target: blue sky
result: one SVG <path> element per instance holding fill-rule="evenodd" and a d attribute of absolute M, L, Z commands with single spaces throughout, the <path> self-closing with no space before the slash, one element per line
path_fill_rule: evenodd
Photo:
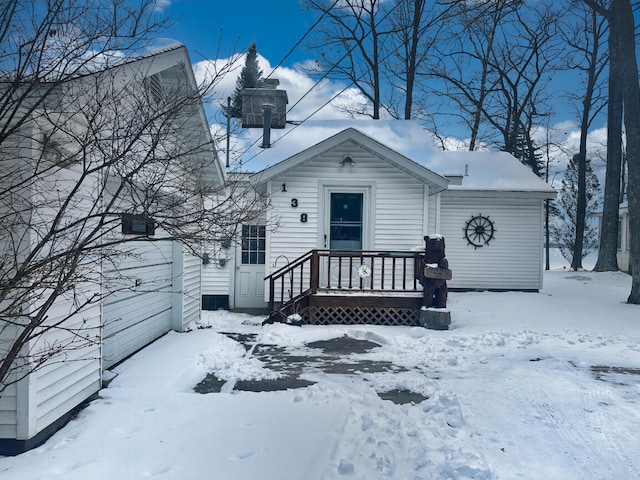
<path fill-rule="evenodd" d="M 211 59 L 216 57 L 216 50 L 220 42 L 220 56 L 225 57 L 236 51 L 245 51 L 251 42 L 256 41 L 259 53 L 268 59 L 274 65 L 278 64 L 315 21 L 313 13 L 302 9 L 299 0 L 174 0 L 162 11 L 173 23 L 169 29 L 168 35 L 186 45 L 194 63 L 207 58 Z M 283 66 L 291 66 L 297 61 L 302 61 L 305 57 L 303 47 L 298 47 L 285 62 Z"/>
<path fill-rule="evenodd" d="M 158 0 L 158 5 L 164 5 L 159 15 L 168 17 L 170 25 L 164 36 L 179 41 L 187 46 L 197 74 L 199 66 L 217 58 L 223 60 L 235 53 L 244 52 L 251 42 L 256 42 L 264 76 L 271 74 L 272 68 L 278 65 L 315 22 L 318 13 L 302 9 L 303 0 Z M 308 51 L 303 41 L 272 76 L 280 80 L 280 88 L 287 91 L 289 101 L 287 119 L 299 121 L 309 118 L 322 121 L 329 119 L 344 119 L 348 116 L 339 108 L 340 104 L 354 104 L 366 101 L 356 89 L 334 81 L 325 81 L 318 87 L 312 79 L 295 65 L 313 59 L 315 52 Z M 578 141 L 576 120 L 566 115 L 573 111 L 569 104 L 557 108 L 565 112 L 551 121 L 553 140 L 562 144 L 557 147 L 557 154 L 566 161 L 566 151 L 576 151 Z M 218 99 L 207 107 L 214 135 L 223 131 L 223 121 L 211 112 L 234 91 L 236 74 L 227 75 L 218 86 Z M 605 137 L 605 118 L 593 125 L 590 143 L 595 155 L 601 155 Z M 248 139 L 233 139 L 238 142 L 232 149 L 242 150 L 242 144 L 253 144 L 258 132 L 250 131 L 245 133 Z M 448 148 L 459 148 L 460 144 L 457 138 L 449 137 Z M 339 98 L 321 107 L 339 92 Z M 541 144 L 547 135 L 541 131 Z"/>

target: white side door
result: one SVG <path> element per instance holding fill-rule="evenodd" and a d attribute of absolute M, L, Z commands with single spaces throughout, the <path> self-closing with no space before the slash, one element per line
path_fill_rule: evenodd
<path fill-rule="evenodd" d="M 234 298 L 233 308 L 237 310 L 265 309 L 267 305 L 264 299 L 265 255 L 266 227 L 262 224 L 242 225 L 242 236 L 241 241 L 236 248 L 236 262 Z"/>

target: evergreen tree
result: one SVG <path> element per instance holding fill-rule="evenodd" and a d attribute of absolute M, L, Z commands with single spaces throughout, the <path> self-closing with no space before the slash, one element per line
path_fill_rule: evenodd
<path fill-rule="evenodd" d="M 515 131 L 512 141 L 503 149 L 515 156 L 522 163 L 530 168 L 537 176 L 542 177 L 544 169 L 544 163 L 538 147 L 534 142 L 530 135 L 531 127 L 528 128 L 521 124 L 515 128 Z"/>
<path fill-rule="evenodd" d="M 242 118 L 242 100 L 241 91 L 246 88 L 260 88 L 263 84 L 263 73 L 258 64 L 257 49 L 255 42 L 249 46 L 245 59 L 245 63 L 237 80 L 233 96 L 231 98 L 231 104 L 229 109 L 225 104 L 223 110 L 227 116 L 234 118 Z"/>
<path fill-rule="evenodd" d="M 574 155 L 570 161 L 564 175 L 558 197 L 558 207 L 555 224 L 551 226 L 551 234 L 554 242 L 558 242 L 561 253 L 565 259 L 571 263 L 573 259 L 576 241 L 578 182 L 578 155 Z M 587 205 L 586 214 L 587 218 L 593 215 L 599 207 L 597 199 L 600 188 L 599 180 L 592 170 L 590 160 L 586 160 L 586 195 Z M 597 247 L 598 241 L 598 228 L 585 222 L 583 241 L 582 257 L 586 256 L 590 250 Z"/>

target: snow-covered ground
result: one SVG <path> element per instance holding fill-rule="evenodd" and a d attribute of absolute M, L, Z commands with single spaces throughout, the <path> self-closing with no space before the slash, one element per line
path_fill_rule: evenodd
<path fill-rule="evenodd" d="M 630 277 L 622 273 L 594 273 L 557 270 L 545 273 L 545 287 L 541 293 L 450 293 L 452 324 L 449 331 L 435 331 L 414 327 L 347 326 L 331 327 L 273 325 L 257 327 L 254 317 L 226 312 L 207 312 L 203 323 L 213 327 L 167 335 L 116 368 L 117 376 L 85 410 L 41 447 L 18 456 L 0 458 L 0 479 L 120 480 L 153 477 L 164 479 L 296 480 L 331 479 L 509 479 L 580 480 L 640 478 L 637 433 L 640 429 L 640 360 L 640 307 L 624 303 L 630 288 Z M 209 371 L 228 381 L 276 376 L 238 343 L 219 332 L 256 333 L 260 342 L 286 347 L 290 352 L 306 352 L 305 343 L 347 335 L 382 345 L 358 357 L 391 362 L 408 370 L 398 373 L 328 374 L 316 371 L 305 377 L 318 383 L 306 388 L 276 392 L 235 392 L 224 386 L 222 393 L 196 394 L 192 389 Z M 381 399 L 376 392 L 397 388 L 411 390 L 429 398 L 419 403 L 400 405 Z"/>

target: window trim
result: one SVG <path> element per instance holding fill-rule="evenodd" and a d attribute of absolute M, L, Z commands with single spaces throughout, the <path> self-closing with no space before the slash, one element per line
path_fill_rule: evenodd
<path fill-rule="evenodd" d="M 132 235 L 153 236 L 155 233 L 155 223 L 151 217 L 145 215 L 133 214 L 126 214 L 122 214 L 121 233 L 127 235 Z M 144 225 L 144 230 L 141 228 L 137 228 L 141 225 Z"/>
<path fill-rule="evenodd" d="M 266 225 L 259 223 L 253 223 L 251 224 L 243 224 L 241 231 L 240 254 L 240 263 L 243 265 L 266 265 Z M 256 235 L 252 235 L 252 228 L 254 229 Z M 255 256 L 255 261 L 252 261 L 253 256 Z M 245 230 L 247 233 L 245 236 Z M 250 247 L 255 246 L 255 248 Z"/>

